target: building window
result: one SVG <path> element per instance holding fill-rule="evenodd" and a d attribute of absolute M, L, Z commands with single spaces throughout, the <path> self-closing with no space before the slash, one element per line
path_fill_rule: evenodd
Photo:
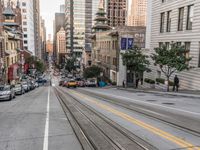
<path fill-rule="evenodd" d="M 188 30 L 192 30 L 193 19 L 194 13 L 194 5 L 190 5 L 189 7 L 188 5 L 188 9 L 187 20 L 187 24 L 186 29 Z"/>
<path fill-rule="evenodd" d="M 163 46 L 163 42 L 159 42 L 159 48 L 162 48 Z"/>
<path fill-rule="evenodd" d="M 163 33 L 164 31 L 164 23 L 165 17 L 165 13 L 161 13 L 160 27 L 160 33 Z"/>
<path fill-rule="evenodd" d="M 24 44 L 27 44 L 29 42 L 26 40 L 24 40 Z"/>
<path fill-rule="evenodd" d="M 27 34 L 24 34 L 24 38 L 27 38 L 28 37 Z"/>
<path fill-rule="evenodd" d="M 184 7 L 180 8 L 179 7 L 179 12 L 178 25 L 178 31 L 183 31 L 183 27 L 184 13 Z"/>
<path fill-rule="evenodd" d="M 22 6 L 26 6 L 26 3 L 24 2 L 22 2 Z"/>
<path fill-rule="evenodd" d="M 168 42 L 165 43 L 167 50 L 171 49 L 170 48 L 170 43 Z"/>
<path fill-rule="evenodd" d="M 189 58 L 189 56 L 191 44 L 190 42 L 185 42 L 185 53 L 184 54 L 186 58 Z"/>
<path fill-rule="evenodd" d="M 171 30 L 171 11 L 168 11 L 167 14 L 167 25 L 166 32 L 170 32 Z"/>
<path fill-rule="evenodd" d="M 24 20 L 23 25 L 27 25 L 27 22 L 25 21 Z"/>
<path fill-rule="evenodd" d="M 22 12 L 25 13 L 27 12 L 26 9 L 22 9 Z"/>
<path fill-rule="evenodd" d="M 28 28 L 23 28 L 23 32 L 24 30 L 26 33 L 27 29 Z"/>

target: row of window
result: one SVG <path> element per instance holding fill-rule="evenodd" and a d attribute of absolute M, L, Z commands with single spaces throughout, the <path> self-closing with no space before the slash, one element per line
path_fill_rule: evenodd
<path fill-rule="evenodd" d="M 172 10 L 169 10 L 171 11 L 161 13 L 160 28 L 160 33 L 164 33 L 165 29 L 165 14 L 167 14 L 166 30 L 166 32 L 171 32 L 171 18 Z M 194 11 L 194 5 L 191 5 L 187 6 L 187 15 L 186 30 L 192 30 L 193 23 Z M 177 30 L 179 31 L 183 31 L 184 17 L 184 15 L 185 7 L 181 7 L 180 9 L 179 7 L 178 13 L 179 11 L 178 18 L 178 23 Z"/>
<path fill-rule="evenodd" d="M 112 62 L 111 63 L 111 59 L 110 56 L 105 56 L 99 55 L 99 59 L 103 62 L 108 64 L 112 63 L 111 64 L 112 65 L 116 66 L 117 64 L 117 58 L 115 57 L 112 58 Z"/>

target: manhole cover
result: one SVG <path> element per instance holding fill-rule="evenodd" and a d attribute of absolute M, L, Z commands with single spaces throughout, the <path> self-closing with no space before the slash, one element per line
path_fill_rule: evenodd
<path fill-rule="evenodd" d="M 145 101 L 152 102 L 156 102 L 158 100 L 147 100 Z"/>
<path fill-rule="evenodd" d="M 168 105 L 174 105 L 174 103 L 163 103 L 161 104 Z"/>
<path fill-rule="evenodd" d="M 137 94 L 137 96 L 145 96 L 145 94 Z"/>

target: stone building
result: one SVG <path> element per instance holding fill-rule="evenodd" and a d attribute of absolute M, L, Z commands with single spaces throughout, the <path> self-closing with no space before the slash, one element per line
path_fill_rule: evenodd
<path fill-rule="evenodd" d="M 123 38 L 124 39 L 132 39 L 133 42 L 131 46 L 137 45 L 139 47 L 144 48 L 145 46 L 145 33 L 146 29 L 147 28 L 143 27 L 142 27 L 120 26 L 122 27 L 116 27 L 115 29 L 99 32 L 97 32 L 93 38 L 93 43 L 92 60 L 92 64 L 96 65 L 104 69 L 104 76 L 105 76 L 113 82 L 114 82 L 119 86 L 123 85 L 122 84 L 123 80 L 126 80 L 129 84 L 133 83 L 133 74 L 131 75 L 123 64 L 122 61 L 121 53 L 123 53 L 128 49 L 123 49 L 121 43 Z"/>
<path fill-rule="evenodd" d="M 172 41 L 178 43 L 176 44 L 184 45 L 187 51 L 186 56 L 192 57 L 192 59 L 189 63 L 189 66 L 194 68 L 180 73 L 179 72 L 175 73 L 179 77 L 180 81 L 180 88 L 185 89 L 196 90 L 200 90 L 200 18 L 199 20 L 200 14 L 200 1 L 188 0 L 187 1 L 179 0 L 174 1 L 168 0 L 148 0 L 147 32 L 146 41 L 147 41 L 146 46 L 149 50 L 149 55 L 154 52 L 154 48 L 160 45 L 164 44 L 169 47 Z M 152 72 L 144 75 L 148 78 L 156 79 L 157 78 L 165 78 L 158 67 L 154 66 L 152 61 L 151 66 Z M 170 79 L 173 80 L 174 76 Z"/>
<path fill-rule="evenodd" d="M 1 75 L 4 83 L 5 82 L 12 83 L 19 79 L 21 74 L 23 73 L 22 54 L 23 43 L 22 38 L 21 18 L 21 10 L 19 6 L 14 7 L 12 2 L 10 1 L 7 2 L 7 6 L 6 6 L 0 1 L 1 2 L 0 6 L 1 6 L 0 10 L 2 11 L 1 22 L 1 34 L 2 38 L 1 47 L 1 63 L 3 67 L 3 70 L 1 66 Z"/>

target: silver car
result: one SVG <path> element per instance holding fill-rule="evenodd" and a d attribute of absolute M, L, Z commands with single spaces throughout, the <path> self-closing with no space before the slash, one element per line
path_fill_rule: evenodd
<path fill-rule="evenodd" d="M 9 85 L 4 85 L 6 86 L 0 86 L 0 100 L 13 100 L 11 99 L 15 98 L 15 92 L 13 88 Z"/>
<path fill-rule="evenodd" d="M 16 84 L 14 88 L 15 94 L 17 95 L 21 95 L 25 93 L 25 90 L 21 84 Z"/>

